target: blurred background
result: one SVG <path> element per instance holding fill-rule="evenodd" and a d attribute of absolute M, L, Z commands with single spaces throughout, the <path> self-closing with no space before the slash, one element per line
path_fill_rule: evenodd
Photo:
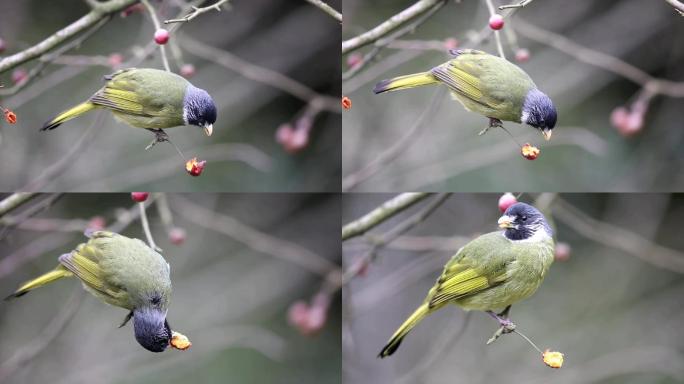
<path fill-rule="evenodd" d="M 413 190 L 446 191 L 499 191 L 503 189 L 534 191 L 642 191 L 680 190 L 684 185 L 682 174 L 684 134 L 679 116 L 684 94 L 684 47 L 676 37 L 684 34 L 682 19 L 666 1 L 623 0 L 606 2 L 550 0 L 531 3 L 506 20 L 501 35 L 506 57 L 523 68 L 541 89 L 551 97 L 558 109 L 559 119 L 551 142 L 545 142 L 539 133 L 529 127 L 507 122 L 503 124 L 520 143 L 531 142 L 542 150 L 536 162 L 521 158 L 519 146 L 502 130 L 492 130 L 482 137 L 477 135 L 487 124 L 487 119 L 469 112 L 443 92 L 432 107 L 437 108 L 424 119 L 413 135 L 408 134 L 430 104 L 439 87 L 424 87 L 379 95 L 372 94 L 373 85 L 383 79 L 427 70 L 448 60 L 447 48 L 474 48 L 497 54 L 495 43 L 488 25 L 489 13 L 483 1 L 450 1 L 411 32 L 390 43 L 371 61 L 363 61 L 363 57 L 375 48 L 370 45 L 343 55 L 343 71 L 352 76 L 343 82 L 343 94 L 353 99 L 353 108 L 343 115 L 343 184 L 345 190 L 385 192 Z M 579 56 L 599 61 L 563 39 L 622 60 L 654 77 L 679 82 L 668 85 L 680 98 L 657 94 L 638 114 L 634 104 L 641 86 L 614 73 L 579 60 Z M 415 1 L 380 0 L 374 1 L 344 0 L 343 41 L 363 33 L 412 5 Z M 550 47 L 544 40 L 561 41 L 567 52 Z M 517 47 L 506 38 L 511 31 L 515 31 Z M 365 63 L 353 76 L 349 74 L 360 62 Z M 494 6 L 515 2 L 494 0 Z M 634 112 L 630 121 L 623 112 Z M 615 124 L 611 124 L 611 114 L 615 111 Z M 373 162 L 381 157 L 380 167 Z M 369 163 L 373 172 L 366 174 Z M 481 43 L 471 43 L 485 37 Z M 390 151 L 397 144 L 400 148 Z"/>
<path fill-rule="evenodd" d="M 212 94 L 219 110 L 212 137 L 206 137 L 199 129 L 177 127 L 168 131 L 172 141 L 181 148 L 187 158 L 196 157 L 208 161 L 204 174 L 198 178 L 189 177 L 184 170 L 184 164 L 170 144 L 163 144 L 145 152 L 152 137 L 151 133 L 115 121 L 108 112 L 103 115 L 103 124 L 88 131 L 98 115 L 93 111 L 50 132 L 38 132 L 43 123 L 58 113 L 88 98 L 103 85 L 102 77 L 123 66 L 163 68 L 158 48 L 153 41 L 154 26 L 147 11 L 140 4 L 124 18 L 119 12 L 79 47 L 49 62 L 41 74 L 12 96 L 6 94 L 40 62 L 35 60 L 0 74 L 0 105 L 13 110 L 19 119 L 15 126 L 0 120 L 0 162 L 6 165 L 0 170 L 0 190 L 81 191 L 128 191 L 133 190 L 194 191 L 329 191 L 339 189 L 341 138 L 339 62 L 340 24 L 331 17 L 304 1 L 236 0 L 221 12 L 207 12 L 172 31 L 170 42 L 166 45 L 172 71 L 182 73 L 183 66 L 194 65 L 188 80 Z M 89 12 L 86 2 L 63 0 L 45 2 L 33 1 L 0 1 L 0 59 L 31 47 Z M 283 124 L 296 125 L 308 104 L 279 87 L 260 73 L 255 74 L 259 81 L 244 76 L 245 71 L 254 73 L 253 69 L 226 55 L 230 54 L 246 62 L 286 76 L 324 96 L 333 96 L 335 111 L 321 110 L 315 117 L 300 145 L 290 146 L 276 140 L 276 129 Z M 186 15 L 181 10 L 189 4 L 212 5 L 211 1 L 155 1 L 151 2 L 161 21 Z M 56 169 L 51 168 L 78 145 L 82 147 Z M 332 0 L 329 5 L 341 10 L 341 1 Z M 220 51 L 219 60 L 205 45 Z M 180 57 L 174 46 L 180 47 Z"/>
<path fill-rule="evenodd" d="M 557 251 L 556 259 L 539 290 L 530 298 L 512 306 L 511 317 L 520 330 L 543 350 L 547 348 L 566 354 L 562 369 L 554 370 L 544 365 L 538 352 L 517 335 L 504 335 L 492 345 L 484 345 L 499 325 L 486 314 L 474 311 L 468 314 L 456 306 L 448 306 L 426 318 L 409 334 L 395 354 L 382 360 L 376 356 L 397 327 L 418 307 L 450 258 L 458 248 L 480 234 L 497 230 L 496 222 L 500 215 L 495 194 L 453 194 L 422 222 L 377 251 L 375 259 L 345 286 L 343 293 L 343 383 L 550 383 L 684 383 L 684 335 L 681 324 L 684 289 L 684 240 L 681 235 L 681 218 L 684 213 L 684 196 L 661 194 L 599 194 L 521 195 L 518 200 L 541 206 L 556 228 Z M 437 200 L 437 196 L 431 196 L 361 236 L 343 243 L 343 263 L 348 270 L 366 256 L 379 239 Z M 393 196 L 377 194 L 354 194 L 343 196 L 343 225 L 362 216 Z"/>
<path fill-rule="evenodd" d="M 132 324 L 117 329 L 126 315 L 126 310 L 104 304 L 84 291 L 76 278 L 63 279 L 11 302 L 0 302 L 0 382 L 5 383 L 339 383 L 341 370 L 340 295 L 326 283 L 325 270 L 338 271 L 340 263 L 339 229 L 340 197 L 326 194 L 211 194 L 163 195 L 151 194 L 146 203 L 153 237 L 171 267 L 173 291 L 168 317 L 171 327 L 187 335 L 194 345 L 187 351 L 168 350 L 159 354 L 147 352 L 134 340 Z M 85 241 L 83 229 L 108 227 L 130 237 L 145 239 L 139 218 L 139 208 L 128 194 L 66 194 L 62 195 L 41 195 L 0 218 L 0 291 L 3 298 L 25 281 L 52 269 L 57 265 L 57 257 Z M 318 326 L 305 328 L 287 323 L 296 301 L 311 309 L 322 295 L 328 299 Z M 171 222 L 158 212 L 163 205 L 170 208 Z"/>

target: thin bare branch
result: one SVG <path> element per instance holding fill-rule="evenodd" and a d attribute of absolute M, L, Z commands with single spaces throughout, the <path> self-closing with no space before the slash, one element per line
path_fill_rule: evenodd
<path fill-rule="evenodd" d="M 205 7 L 200 7 L 192 6 L 193 12 L 181 18 L 165 20 L 163 24 L 177 23 L 188 22 L 192 20 L 198 16 L 204 13 L 208 12 L 212 10 L 216 10 L 217 12 L 221 12 L 221 6 L 227 3 L 230 0 L 220 0 L 215 3 L 209 6 Z"/>
<path fill-rule="evenodd" d="M 317 7 L 335 19 L 339 22 L 342 23 L 342 14 L 337 11 L 322 0 L 305 0 L 307 1 L 311 4 Z"/>
<path fill-rule="evenodd" d="M 31 200 L 38 195 L 34 193 L 18 192 L 7 197 L 0 202 L 0 217 L 1 217 Z"/>
<path fill-rule="evenodd" d="M 427 193 L 402 193 L 387 201 L 372 211 L 360 218 L 345 225 L 342 229 L 342 241 L 347 240 L 354 237 L 362 235 L 367 231 L 382 223 L 392 217 L 429 196 Z"/>
<path fill-rule="evenodd" d="M 150 4 L 148 0 L 141 0 L 142 4 L 146 7 L 155 27 L 155 31 L 162 29 L 161 24 L 156 14 L 154 7 Z M 161 54 L 162 60 L 164 67 L 167 72 L 171 72 L 169 63 L 164 44 L 158 44 Z"/>

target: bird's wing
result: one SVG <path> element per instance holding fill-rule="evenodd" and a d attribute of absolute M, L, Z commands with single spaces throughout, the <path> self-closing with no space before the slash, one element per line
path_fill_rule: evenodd
<path fill-rule="evenodd" d="M 106 85 L 90 98 L 90 102 L 94 103 L 122 113 L 145 116 L 159 116 L 162 112 L 164 105 L 154 98 L 143 96 L 150 91 L 142 92 L 140 81 L 134 76 L 135 72 L 130 70 L 118 72 L 110 76 L 109 80 Z"/>
<path fill-rule="evenodd" d="M 445 267 L 437 282 L 426 299 L 430 307 L 437 307 L 450 301 L 470 296 L 503 283 L 507 278 L 506 262 L 492 253 L 497 251 L 487 250 L 486 244 L 477 244 L 473 241 L 460 250 Z"/>
<path fill-rule="evenodd" d="M 98 249 L 87 244 L 80 244 L 77 249 L 67 254 L 60 256 L 59 260 L 62 265 L 77 276 L 84 284 L 96 291 L 106 296 L 115 297 L 121 293 L 119 289 L 110 285 L 105 283 L 103 276 L 103 272 L 97 262 L 100 258 Z"/>
<path fill-rule="evenodd" d="M 498 98 L 500 92 L 495 92 L 496 89 L 491 89 L 491 85 L 487 84 L 482 79 L 492 70 L 484 59 L 489 55 L 481 51 L 469 50 L 460 54 L 455 58 L 437 67 L 433 68 L 430 72 L 438 79 L 444 83 L 454 92 L 468 99 L 485 107 L 493 109 L 497 109 L 505 100 Z"/>

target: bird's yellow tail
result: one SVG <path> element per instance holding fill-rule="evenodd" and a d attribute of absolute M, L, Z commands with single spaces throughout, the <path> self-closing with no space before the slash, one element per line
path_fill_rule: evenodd
<path fill-rule="evenodd" d="M 60 265 L 55 269 L 36 278 L 27 282 L 24 284 L 12 294 L 6 297 L 5 300 L 10 300 L 21 296 L 27 293 L 32 290 L 55 281 L 64 277 L 69 277 L 73 275 L 72 273 L 62 266 Z"/>
<path fill-rule="evenodd" d="M 438 80 L 429 72 L 424 72 L 420 73 L 402 76 L 391 79 L 387 79 L 377 83 L 373 90 L 375 94 L 404 89 L 439 83 Z"/>
<path fill-rule="evenodd" d="M 50 130 L 54 129 L 60 125 L 65 122 L 81 115 L 97 107 L 92 103 L 88 102 L 84 102 L 61 113 L 51 120 L 45 123 L 41 130 L 41 131 Z"/>
<path fill-rule="evenodd" d="M 406 335 L 424 318 L 431 312 L 427 303 L 422 305 L 417 309 L 413 313 L 397 330 L 392 336 L 386 345 L 379 354 L 378 357 L 383 358 L 392 355 L 397 349 Z"/>

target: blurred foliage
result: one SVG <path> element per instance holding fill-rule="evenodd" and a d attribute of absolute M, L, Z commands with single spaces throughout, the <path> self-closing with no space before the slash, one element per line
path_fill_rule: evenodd
<path fill-rule="evenodd" d="M 276 127 L 292 120 L 306 104 L 275 88 L 243 77 L 212 62 L 201 60 L 184 51 L 184 62 L 195 64 L 197 74 L 189 80 L 212 95 L 219 109 L 213 136 L 207 137 L 198 129 L 178 127 L 168 130 L 171 138 L 189 157 L 205 158 L 212 146 L 222 143 L 242 143 L 270 158 L 271 168 L 267 170 L 253 168 L 241 161 L 209 161 L 201 178 L 189 177 L 174 149 L 166 143 L 145 152 L 144 147 L 153 139 L 151 133 L 118 123 L 107 112 L 104 125 L 96 128 L 95 138 L 61 176 L 51 181 L 44 190 L 57 191 L 117 191 L 140 190 L 189 191 L 328 191 L 338 189 L 340 173 L 341 116 L 325 112 L 319 114 L 312 131 L 308 147 L 298 154 L 287 154 L 275 140 Z M 258 0 L 254 1 L 232 1 L 230 10 L 208 12 L 181 27 L 178 32 L 234 54 L 243 59 L 289 76 L 323 94 L 336 96 L 340 94 L 338 52 L 340 43 L 339 24 L 318 9 L 304 2 Z M 0 124 L 0 160 L 4 165 L 0 171 L 0 190 L 18 190 L 65 155 L 95 119 L 96 112 L 80 117 L 51 132 L 38 132 L 44 122 L 59 112 L 88 98 L 102 85 L 102 76 L 114 72 L 111 67 L 48 65 L 43 76 L 16 95 L 0 100 L 1 104 L 16 111 L 19 119 L 17 125 Z M 84 1 L 34 1 L 0 1 L 0 36 L 9 47 L 2 55 L 12 54 L 39 42 L 88 12 Z M 70 55 L 108 56 L 114 53 L 121 53 L 125 61 L 131 59 L 134 53 L 152 41 L 154 26 L 145 13 L 138 12 L 123 18 L 117 15 Z M 173 1 L 154 2 L 160 19 L 176 17 L 178 10 Z M 162 68 L 160 54 L 155 50 L 153 56 L 138 66 Z M 0 75 L 0 83 L 11 86 L 11 70 Z M 177 73 L 180 66 L 169 52 L 172 69 Z M 27 69 L 35 65 L 35 60 L 20 67 Z M 56 72 L 54 85 L 46 83 Z M 334 1 L 330 4 L 339 9 L 340 1 Z M 235 154 L 227 153 L 218 157 L 227 157 Z"/>
<path fill-rule="evenodd" d="M 632 137 L 623 137 L 610 124 L 610 113 L 616 107 L 628 104 L 640 87 L 612 73 L 577 60 L 567 54 L 534 42 L 518 34 L 518 44 L 531 52 L 530 61 L 520 65 L 543 91 L 553 99 L 559 114 L 558 124 L 549 143 L 530 127 L 508 122 L 503 123 L 520 143 L 530 142 L 540 147 L 542 153 L 536 161 L 528 161 L 521 157 L 518 145 L 502 130 L 492 130 L 482 137 L 476 134 L 488 124 L 486 118 L 467 111 L 448 96 L 441 97 L 438 111 L 424 123 L 425 129 L 399 157 L 356 189 L 360 191 L 442 190 L 447 191 L 498 191 L 505 189 L 532 191 L 628 191 L 679 190 L 684 186 L 682 173 L 684 136 L 679 117 L 682 100 L 658 95 L 650 105 L 642 132 Z M 589 48 L 615 56 L 655 76 L 675 81 L 684 81 L 684 47 L 681 43 L 684 27 L 680 16 L 664 1 L 623 0 L 606 2 L 547 0 L 533 2 L 506 21 L 504 29 L 515 28 L 517 19 L 554 32 Z M 378 59 L 356 76 L 343 84 L 343 93 L 352 98 L 354 109 L 343 114 L 343 175 L 347 176 L 362 168 L 404 135 L 427 107 L 437 87 L 425 87 L 379 95 L 372 94 L 373 85 L 383 79 L 427 70 L 448 60 L 449 56 L 434 50 L 418 53 L 416 58 L 385 69 L 385 62 L 399 52 L 410 55 L 413 51 L 385 49 Z M 437 13 L 401 40 L 443 41 L 455 37 L 462 47 L 468 46 L 468 35 L 486 28 L 489 15 L 484 1 L 450 1 Z M 416 1 L 381 0 L 373 1 L 345 0 L 343 39 L 347 39 L 375 26 Z M 496 53 L 493 37 L 474 48 Z M 502 34 L 507 57 L 513 61 L 514 53 Z M 347 57 L 343 57 L 343 69 L 347 70 Z M 366 47 L 357 52 L 365 53 L 372 48 Z M 495 5 L 512 2 L 495 0 Z"/>
<path fill-rule="evenodd" d="M 188 231 L 186 241 L 180 246 L 171 244 L 154 206 L 147 208 L 153 235 L 170 265 L 173 291 L 168 320 L 172 327 L 186 334 L 194 344 L 189 351 L 168 350 L 160 354 L 153 354 L 140 347 L 134 338 L 131 324 L 117 329 L 126 314 L 125 310 L 103 304 L 91 295 L 82 294 L 80 306 L 69 323 L 43 351 L 7 379 L 7 383 L 226 383 L 339 383 L 341 365 L 340 324 L 340 295 L 334 295 L 325 326 L 317 336 L 305 337 L 287 324 L 287 309 L 292 302 L 302 299 L 307 300 L 320 289 L 321 279 L 296 265 L 252 250 L 236 240 L 186 221 L 174 201 L 175 195 L 168 194 L 169 204 L 174 214 L 174 224 Z M 335 263 L 340 264 L 339 231 L 340 198 L 336 195 L 320 194 L 193 194 L 182 196 L 216 212 L 231 216 L 258 230 L 299 245 Z M 71 277 L 44 287 L 14 301 L 0 303 L 0 367 L 22 350 L 44 336 L 43 332 L 72 294 L 82 289 L 78 281 Z M 3 297 L 23 282 L 55 267 L 60 254 L 68 252 L 85 239 L 80 232 L 44 232 L 4 228 L 0 242 L 0 291 Z M 109 225 L 133 204 L 128 194 L 66 194 L 34 218 L 85 219 L 102 215 Z M 135 220 L 122 233 L 130 237 L 145 238 L 139 221 Z M 49 247 L 45 239 L 56 238 L 62 245 Z"/>
<path fill-rule="evenodd" d="M 535 296 L 512 306 L 511 317 L 518 327 L 542 349 L 559 350 L 565 354 L 565 365 L 559 370 L 547 369 L 538 353 L 517 335 L 505 335 L 493 345 L 484 345 L 499 325 L 483 312 L 473 311 L 462 335 L 457 337 L 465 322 L 465 312 L 456 306 L 448 306 L 426 318 L 407 337 L 394 355 L 382 360 L 375 357 L 394 331 L 422 301 L 447 261 L 457 250 L 407 250 L 412 246 L 424 246 L 429 239 L 463 236 L 471 238 L 497 229 L 496 221 L 500 214 L 497 206 L 498 194 L 455 194 L 425 221 L 406 234 L 401 246 L 389 246 L 380 250 L 377 259 L 370 265 L 366 276 L 354 278 L 343 291 L 343 383 L 496 383 L 680 383 L 684 381 L 683 351 L 684 339 L 681 326 L 684 279 L 682 275 L 587 239 L 556 217 L 557 241 L 569 243 L 572 250 L 568 262 L 555 261 Z M 684 258 L 684 244 L 680 223 L 684 213 L 684 196 L 659 194 L 560 194 L 561 198 L 595 219 L 614 225 L 677 251 L 677 257 Z M 365 214 L 392 196 L 376 194 L 353 194 L 344 196 L 342 218 L 345 224 Z M 348 267 L 371 247 L 361 237 L 344 243 L 343 264 Z M 382 234 L 429 203 L 423 202 L 376 228 L 370 234 Z M 536 196 L 524 194 L 519 201 L 534 202 Z M 647 253 L 642 256 L 647 260 L 656 256 Z"/>

